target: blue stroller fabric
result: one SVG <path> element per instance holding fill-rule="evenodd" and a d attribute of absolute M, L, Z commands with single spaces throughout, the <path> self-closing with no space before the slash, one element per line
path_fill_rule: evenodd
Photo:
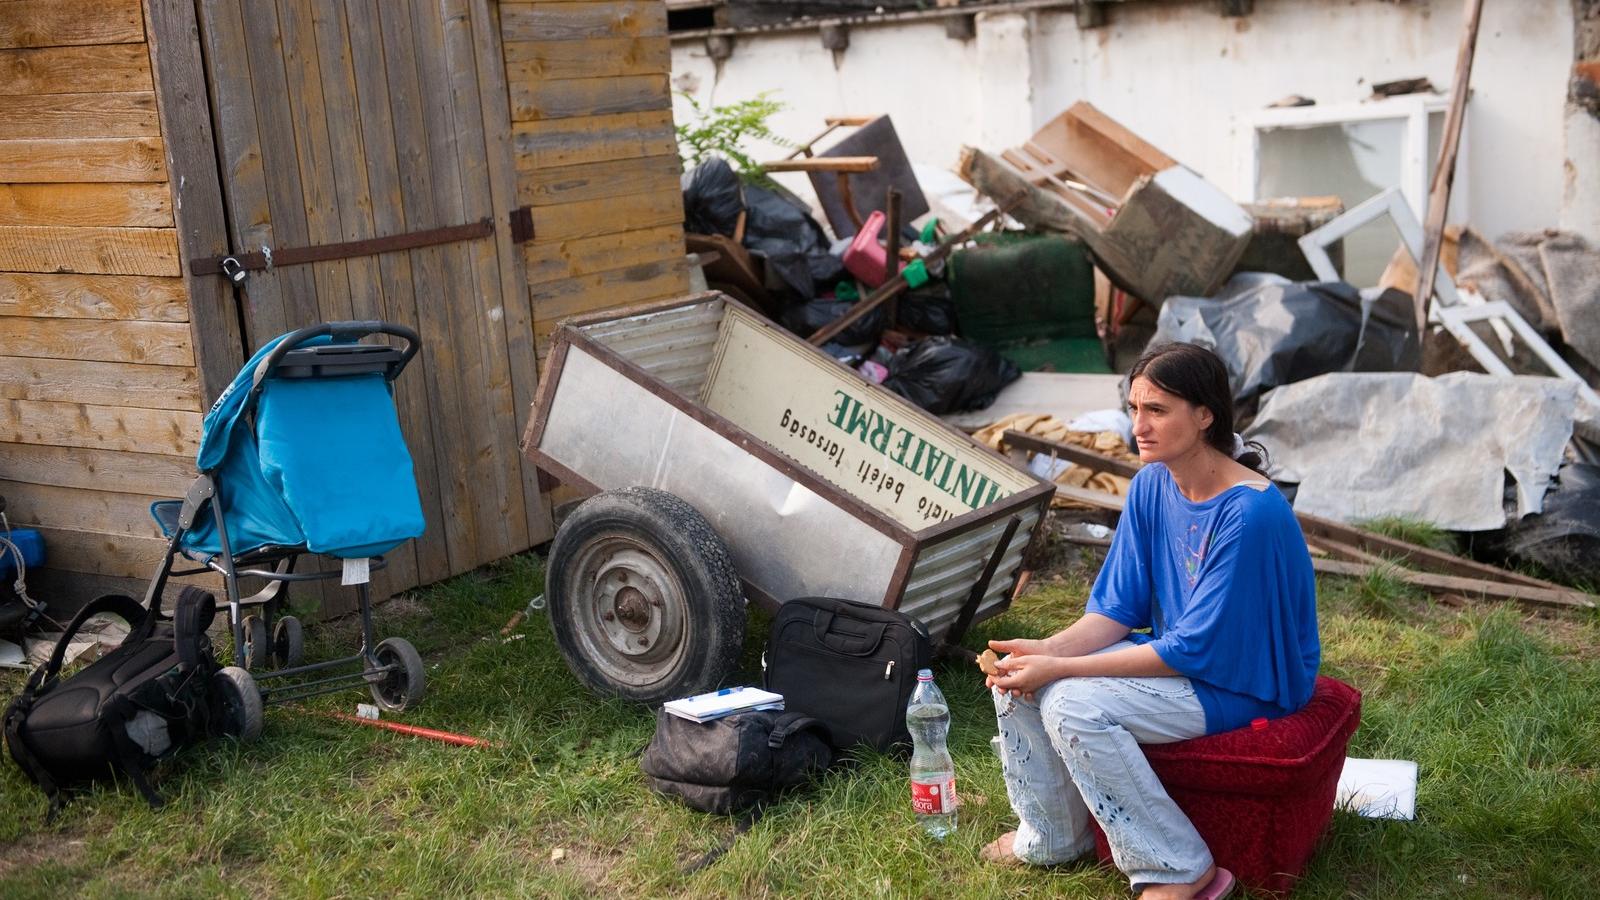
<path fill-rule="evenodd" d="M 411 458 L 402 436 L 389 382 L 379 373 L 332 377 L 265 379 L 256 408 L 253 426 L 244 413 L 256 370 L 282 337 L 269 341 L 251 358 L 206 415 L 197 460 L 199 471 L 211 473 L 218 485 L 232 553 L 236 556 L 267 546 L 304 547 L 310 552 L 341 558 L 374 557 L 422 534 L 425 527 Z M 213 517 L 201 514 L 180 542 L 185 553 L 209 557 L 222 552 Z M 329 337 L 318 337 L 300 346 L 331 343 Z"/>

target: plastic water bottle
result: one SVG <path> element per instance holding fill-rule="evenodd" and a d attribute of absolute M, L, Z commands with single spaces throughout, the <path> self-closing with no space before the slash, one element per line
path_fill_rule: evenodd
<path fill-rule="evenodd" d="M 931 836 L 942 839 L 957 830 L 957 800 L 953 762 L 946 743 L 950 720 L 949 708 L 929 669 L 920 669 L 918 673 L 918 683 L 907 706 L 907 725 L 914 744 L 910 765 L 910 778 L 913 807 L 919 822 Z"/>

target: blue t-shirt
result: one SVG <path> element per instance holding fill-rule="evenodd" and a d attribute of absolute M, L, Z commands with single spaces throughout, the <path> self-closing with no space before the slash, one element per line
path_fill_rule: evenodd
<path fill-rule="evenodd" d="M 1299 710 L 1311 697 L 1320 660 L 1313 570 L 1303 535 L 1289 505 L 1277 489 L 1237 485 L 1202 503 L 1183 497 L 1165 464 L 1149 464 L 1134 477 L 1107 559 L 1091 591 L 1087 609 L 1135 629 L 1151 628 L 1151 634 L 1129 634 L 1130 641 L 1150 644 L 1169 667 L 1190 678 L 1205 711 L 1208 735 L 1241 727 L 1254 718 L 1287 716 Z"/>

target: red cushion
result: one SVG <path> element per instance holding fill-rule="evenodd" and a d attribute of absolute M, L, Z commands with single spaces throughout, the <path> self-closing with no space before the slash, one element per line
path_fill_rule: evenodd
<path fill-rule="evenodd" d="M 1288 891 L 1302 872 L 1331 818 L 1335 794 L 1349 739 L 1359 723 L 1360 692 L 1333 678 L 1318 676 L 1312 699 L 1297 714 L 1269 721 L 1263 730 L 1246 728 L 1176 743 L 1141 746 L 1147 759 L 1175 802 L 1189 817 L 1213 853 L 1218 865 L 1230 869 L 1244 885 L 1259 890 Z M 1096 833 L 1100 859 L 1110 861 L 1109 848 L 1102 833 Z"/>

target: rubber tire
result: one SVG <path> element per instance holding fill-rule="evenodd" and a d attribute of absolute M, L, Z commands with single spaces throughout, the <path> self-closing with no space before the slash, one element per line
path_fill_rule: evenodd
<path fill-rule="evenodd" d="M 743 646 L 746 627 L 745 601 L 728 546 L 694 506 L 669 492 L 639 486 L 600 493 L 584 502 L 561 524 L 548 555 L 545 598 L 558 647 L 571 671 L 591 690 L 653 705 L 715 688 L 736 668 Z M 683 651 L 666 665 L 640 668 L 630 681 L 608 671 L 608 663 L 617 662 L 619 672 L 627 672 L 623 660 L 592 659 L 586 652 L 582 630 L 587 627 L 605 628 L 595 622 L 594 610 L 601 604 L 578 588 L 577 558 L 587 545 L 619 533 L 652 549 L 674 576 L 686 595 L 673 601 L 681 604 Z"/>
<path fill-rule="evenodd" d="M 272 652 L 272 660 L 276 668 L 289 668 L 300 664 L 304 654 L 304 636 L 302 624 L 295 616 L 287 615 L 280 618 L 273 629 Z"/>
<path fill-rule="evenodd" d="M 424 665 L 419 653 L 409 641 L 398 637 L 390 637 L 380 642 L 373 652 L 380 665 L 399 664 L 401 669 L 387 673 L 378 680 L 369 680 L 369 690 L 375 702 L 381 709 L 397 712 L 404 711 L 417 705 L 424 696 L 426 688 L 426 677 Z"/>
<path fill-rule="evenodd" d="M 239 663 L 241 667 L 251 671 L 266 670 L 270 663 L 271 649 L 272 645 L 268 638 L 268 630 L 264 619 L 255 615 L 249 615 L 242 620 L 241 625 L 244 637 L 245 659 Z"/>
<path fill-rule="evenodd" d="M 217 695 L 217 705 L 222 714 L 222 724 L 216 729 L 220 734 L 235 737 L 245 743 L 253 742 L 260 736 L 264 722 L 263 705 L 259 689 L 252 675 L 242 667 L 230 666 L 217 671 L 212 678 L 212 686 Z"/>

